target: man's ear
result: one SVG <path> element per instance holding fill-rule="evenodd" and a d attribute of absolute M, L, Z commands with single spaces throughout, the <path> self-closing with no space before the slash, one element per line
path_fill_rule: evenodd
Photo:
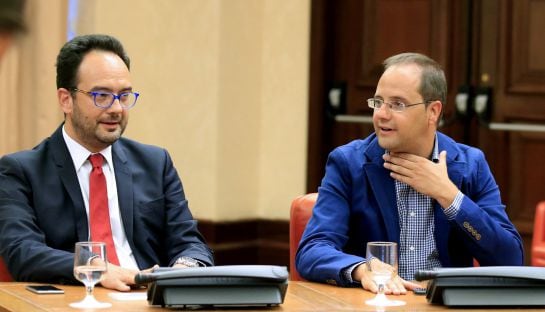
<path fill-rule="evenodd" d="M 70 91 L 64 88 L 61 88 L 57 89 L 57 95 L 59 104 L 61 109 L 64 113 L 65 114 L 69 114 L 72 112 L 73 106 L 73 99 L 71 95 Z"/>
<path fill-rule="evenodd" d="M 429 103 L 428 108 L 428 118 L 429 124 L 434 125 L 438 125 L 439 119 L 441 115 L 442 109 L 442 102 L 438 100 L 436 100 Z"/>

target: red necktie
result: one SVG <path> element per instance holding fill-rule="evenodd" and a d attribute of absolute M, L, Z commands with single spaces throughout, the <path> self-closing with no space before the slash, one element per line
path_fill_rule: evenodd
<path fill-rule="evenodd" d="M 88 157 L 92 167 L 89 183 L 90 187 L 89 192 L 89 211 L 90 219 L 91 241 L 106 242 L 107 257 L 109 262 L 116 265 L 119 265 L 119 261 L 116 252 L 111 229 L 109 213 L 106 180 L 102 168 L 104 157 L 100 154 L 94 154 Z"/>

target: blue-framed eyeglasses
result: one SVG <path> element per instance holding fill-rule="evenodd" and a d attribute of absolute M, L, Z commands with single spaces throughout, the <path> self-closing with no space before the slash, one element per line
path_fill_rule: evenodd
<path fill-rule="evenodd" d="M 115 100 L 119 100 L 119 102 L 123 109 L 130 109 L 135 105 L 138 98 L 140 94 L 136 92 L 124 92 L 116 95 L 116 94 L 108 92 L 89 91 L 73 88 L 72 90 L 88 95 L 92 97 L 95 105 L 96 106 L 103 109 L 107 109 L 112 106 Z"/>
<path fill-rule="evenodd" d="M 380 109 L 385 103 L 389 109 L 394 111 L 397 112 L 403 112 L 409 107 L 422 104 L 426 104 L 431 102 L 433 101 L 427 100 L 425 102 L 410 104 L 406 104 L 402 102 L 398 101 L 395 101 L 387 102 L 382 99 L 378 98 L 368 98 L 367 101 L 369 107 L 375 109 Z"/>

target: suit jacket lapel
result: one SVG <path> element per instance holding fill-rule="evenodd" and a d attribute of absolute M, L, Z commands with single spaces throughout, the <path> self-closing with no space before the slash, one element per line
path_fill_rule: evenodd
<path fill-rule="evenodd" d="M 388 241 L 399 242 L 400 229 L 399 228 L 399 217 L 397 207 L 394 181 L 389 175 L 389 171 L 384 169 L 382 155 L 384 154 L 384 150 L 379 146 L 377 141 L 375 138 L 370 144 L 365 153 L 366 161 L 364 161 L 363 168 L 369 179 L 369 183 L 374 194 L 382 216 L 387 235 Z"/>
<path fill-rule="evenodd" d="M 118 141 L 112 145 L 112 154 L 116 179 L 119 207 L 123 224 L 128 241 L 133 251 L 136 250 L 133 244 L 133 215 L 134 211 L 133 206 L 133 181 L 132 174 L 128 165 L 126 155 L 122 147 L 121 143 Z"/>
<path fill-rule="evenodd" d="M 449 177 L 454 184 L 463 192 L 462 185 L 463 171 L 465 167 L 465 159 L 460 159 L 458 150 L 454 142 L 446 136 L 440 133 L 438 133 L 439 152 L 446 150 L 447 152 L 447 168 Z M 450 224 L 446 216 L 443 211 L 443 208 L 437 203 L 435 203 L 434 208 L 435 233 L 436 245 L 439 252 L 441 263 L 445 266 L 450 266 L 448 243 L 450 231 Z"/>
<path fill-rule="evenodd" d="M 62 124 L 53 134 L 51 137 L 51 146 L 50 150 L 52 155 L 52 159 L 56 166 L 57 166 L 62 183 L 73 203 L 74 214 L 76 219 L 77 236 L 79 241 L 85 241 L 89 239 L 89 234 L 87 216 L 81 190 L 73 162 L 63 137 L 62 134 Z"/>

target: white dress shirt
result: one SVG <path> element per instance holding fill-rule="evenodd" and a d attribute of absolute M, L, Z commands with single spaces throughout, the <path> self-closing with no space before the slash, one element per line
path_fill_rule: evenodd
<path fill-rule="evenodd" d="M 111 146 L 99 152 L 101 153 L 106 161 L 103 164 L 102 168 L 106 179 L 108 200 L 109 213 L 113 239 L 116 251 L 121 267 L 132 269 L 139 269 L 127 239 L 121 218 L 118 199 L 114 167 L 113 168 L 112 150 Z M 90 232 L 89 215 L 89 179 L 92 168 L 91 164 L 88 158 L 92 153 L 69 136 L 66 132 L 63 125 L 62 133 L 75 167 L 81 190 L 87 216 Z"/>

